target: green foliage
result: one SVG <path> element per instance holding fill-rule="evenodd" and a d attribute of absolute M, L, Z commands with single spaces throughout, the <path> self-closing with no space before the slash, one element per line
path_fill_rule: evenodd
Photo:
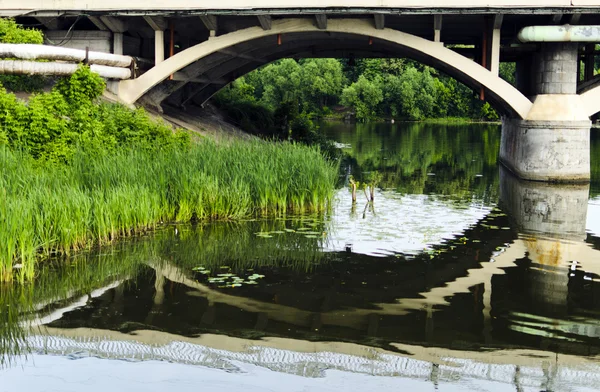
<path fill-rule="evenodd" d="M 233 112 L 232 116 L 244 128 L 256 133 L 261 126 L 273 125 L 278 129 L 289 129 L 289 125 L 299 114 L 310 119 L 331 114 L 330 106 L 343 105 L 353 112 L 358 121 L 367 121 L 383 118 L 390 118 L 417 121 L 434 118 L 453 117 L 496 120 L 499 116 L 489 105 L 478 101 L 477 95 L 469 88 L 453 79 L 417 62 L 406 59 L 361 59 L 357 60 L 309 59 L 299 61 L 284 59 L 252 72 L 234 82 L 229 89 L 222 90 L 217 96 L 217 101 L 225 110 Z M 258 111 L 261 106 L 271 111 L 275 117 L 283 118 L 277 114 L 282 111 L 279 106 L 297 103 L 298 115 L 288 116 L 287 122 L 272 121 L 268 124 L 254 122 L 250 110 Z M 501 76 L 514 84 L 514 63 L 503 63 L 500 70 Z M 236 110 L 249 113 L 242 117 Z M 236 105 L 242 109 L 229 108 Z M 268 131 L 264 135 L 278 132 Z"/>
<path fill-rule="evenodd" d="M 490 103 L 486 102 L 482 105 L 481 110 L 481 118 L 488 121 L 496 121 L 500 120 L 498 115 L 495 111 L 489 104 Z"/>
<path fill-rule="evenodd" d="M 43 35 L 41 31 L 33 29 L 27 29 L 17 24 L 14 20 L 5 18 L 0 18 L 0 43 L 31 44 L 43 44 Z M 40 90 L 44 85 L 46 80 L 43 76 L 37 75 L 20 76 L 18 75 L 0 75 L 0 84 L 12 91 L 22 91 L 31 92 Z"/>
<path fill-rule="evenodd" d="M 81 106 L 92 103 L 101 96 L 106 86 L 104 80 L 97 74 L 91 71 L 89 67 L 81 66 L 71 77 L 62 79 L 56 85 L 54 89 L 62 95 L 70 106 L 80 105 Z"/>
<path fill-rule="evenodd" d="M 341 99 L 341 103 L 347 106 L 353 107 L 355 111 L 356 117 L 359 121 L 367 121 L 375 118 L 377 113 L 376 110 L 378 105 L 383 101 L 382 82 L 380 77 L 376 77 L 374 80 L 370 80 L 362 74 L 358 79 L 358 80 L 343 90 Z"/>
<path fill-rule="evenodd" d="M 512 62 L 511 63 L 505 62 L 501 62 L 499 68 L 499 76 L 511 84 L 511 85 L 516 86 L 516 63 Z"/>
<path fill-rule="evenodd" d="M 153 120 L 141 109 L 133 111 L 117 104 L 98 103 L 98 99 L 102 93 L 105 85 L 103 79 L 82 65 L 73 75 L 58 82 L 51 92 L 33 95 L 27 105 L 0 87 L 0 128 L 8 144 L 13 148 L 26 149 L 34 158 L 47 161 L 66 162 L 70 161 L 79 145 L 85 146 L 91 154 L 101 154 L 115 149 L 119 146 L 135 145 L 142 149 L 152 150 L 189 145 L 189 137 L 182 130 L 172 131 L 171 127 Z"/>
<path fill-rule="evenodd" d="M 219 100 L 230 102 L 255 102 L 275 112 L 280 104 L 286 102 L 293 102 L 300 103 L 300 113 L 320 113 L 323 107 L 336 103 L 341 92 L 345 81 L 341 63 L 334 59 L 309 59 L 298 62 L 292 59 L 283 59 L 259 69 L 234 82 L 230 89 L 223 89 L 219 94 Z"/>
<path fill-rule="evenodd" d="M 242 218 L 256 215 L 323 210 L 332 196 L 337 175 L 338 166 L 325 160 L 318 149 L 289 143 L 239 142 L 218 145 L 207 140 L 186 148 L 171 148 L 150 151 L 136 146 L 101 155 L 93 154 L 86 148 L 76 150 L 69 164 L 62 164 L 35 160 L 31 155 L 4 147 L 0 149 L 0 226 L 0 280 L 13 280 L 13 263 L 21 263 L 21 280 L 32 279 L 38 254 L 44 256 L 59 253 L 68 254 L 73 250 L 84 248 L 93 244 L 109 242 L 120 236 L 129 236 L 144 230 L 153 229 L 160 221 L 181 221 Z"/>
<path fill-rule="evenodd" d="M 12 19 L 4 18 L 0 18 L 0 42 L 5 43 L 12 43 L 43 44 L 43 35 L 41 31 L 33 29 L 27 29 L 18 24 Z"/>

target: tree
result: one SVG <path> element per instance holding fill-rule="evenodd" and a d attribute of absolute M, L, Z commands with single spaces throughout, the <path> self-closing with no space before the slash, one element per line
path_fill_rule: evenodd
<path fill-rule="evenodd" d="M 367 121 L 375 118 L 376 117 L 378 105 L 384 100 L 381 84 L 382 82 L 381 77 L 377 77 L 373 80 L 369 80 L 363 75 L 361 75 L 356 82 L 347 87 L 343 90 L 341 100 L 342 104 L 349 106 L 354 108 L 357 120 L 362 121 Z"/>

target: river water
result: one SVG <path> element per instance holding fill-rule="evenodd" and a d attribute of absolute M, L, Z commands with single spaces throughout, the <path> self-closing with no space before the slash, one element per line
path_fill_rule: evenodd
<path fill-rule="evenodd" d="M 600 389 L 600 161 L 592 160 L 592 185 L 560 186 L 518 181 L 497 164 L 501 128 L 492 125 L 448 126 L 413 124 L 323 124 L 322 129 L 348 153 L 341 165 L 340 186 L 330 211 L 323 215 L 288 216 L 277 219 L 163 227 L 154 234 L 120 242 L 97 252 L 73 255 L 66 265 L 44 267 L 34 285 L 0 287 L 0 391 L 147 391 L 151 390 L 204 391 L 362 391 L 369 390 L 462 391 L 583 391 Z M 372 204 L 361 189 L 353 205 L 347 182 L 352 178 L 362 183 L 378 178 Z M 592 130 L 592 154 L 600 148 L 600 132 Z"/>

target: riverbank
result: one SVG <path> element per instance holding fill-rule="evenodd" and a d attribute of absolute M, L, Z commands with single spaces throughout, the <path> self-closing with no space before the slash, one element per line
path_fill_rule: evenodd
<path fill-rule="evenodd" d="M 42 259 L 57 255 L 67 255 L 74 251 L 153 229 L 162 222 L 183 222 L 222 219 L 232 220 L 263 215 L 283 215 L 290 212 L 320 211 L 325 209 L 333 193 L 338 173 L 337 163 L 326 159 L 318 148 L 285 142 L 268 142 L 253 138 L 246 140 L 232 138 L 214 141 L 207 137 L 190 137 L 194 134 L 153 117 L 143 110 L 131 110 L 123 106 L 99 101 L 105 83 L 85 66 L 70 78 L 61 80 L 50 91 L 34 95 L 26 103 L 0 88 L 0 243 L 0 281 L 18 280 L 23 282 L 34 278 L 37 263 Z"/>
<path fill-rule="evenodd" d="M 3 223 L 0 227 L 0 280 L 9 281 L 16 277 L 20 282 L 34 278 L 36 261 L 42 258 L 74 251 L 153 229 L 161 222 L 183 222 L 218 219 L 238 219 L 262 215 L 283 215 L 289 212 L 319 211 L 325 209 L 332 196 L 338 169 L 336 164 L 326 161 L 317 149 L 289 143 L 272 143 L 261 141 L 239 141 L 218 144 L 205 140 L 186 149 L 169 149 L 154 151 L 132 148 L 98 156 L 79 149 L 69 164 L 40 163 L 26 153 L 13 151 L 5 147 L 0 149 L 0 166 L 4 168 L 0 175 L 0 219 Z"/>
<path fill-rule="evenodd" d="M 376 118 L 366 122 L 367 123 L 419 123 L 435 125 L 458 125 L 481 124 L 501 125 L 501 120 L 489 120 L 472 118 L 462 117 L 427 118 L 422 120 L 414 120 L 386 118 L 380 117 L 382 118 Z M 351 123 L 356 123 L 357 121 L 353 120 L 348 122 L 347 118 L 354 118 L 346 114 L 349 112 L 345 112 L 338 115 L 333 115 L 323 116 L 319 121 L 326 122 Z"/>

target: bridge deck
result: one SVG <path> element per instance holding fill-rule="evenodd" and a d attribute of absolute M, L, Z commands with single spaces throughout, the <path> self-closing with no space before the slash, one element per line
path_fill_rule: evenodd
<path fill-rule="evenodd" d="M 597 10 L 600 6 L 596 0 L 546 0 L 542 2 L 535 0 L 442 0 L 328 0 L 324 2 L 320 0 L 255 0 L 251 1 L 239 0 L 225 0 L 218 2 L 200 2 L 192 0 L 179 0 L 169 1 L 167 9 L 163 0 L 150 0 L 125 3 L 119 0 L 4 0 L 0 9 L 0 16 L 19 16 L 34 12 L 37 16 L 47 13 L 51 16 L 58 11 L 80 11 L 88 13 L 102 13 L 139 15 L 146 14 L 170 14 L 174 13 L 193 14 L 200 13 L 271 14 L 287 14 L 323 12 L 332 13 L 363 13 L 375 11 L 389 13 L 423 13 L 427 14 L 460 12 L 469 11 L 476 13 L 488 13 L 527 14 L 538 13 L 543 14 L 564 12 L 569 13 Z"/>

